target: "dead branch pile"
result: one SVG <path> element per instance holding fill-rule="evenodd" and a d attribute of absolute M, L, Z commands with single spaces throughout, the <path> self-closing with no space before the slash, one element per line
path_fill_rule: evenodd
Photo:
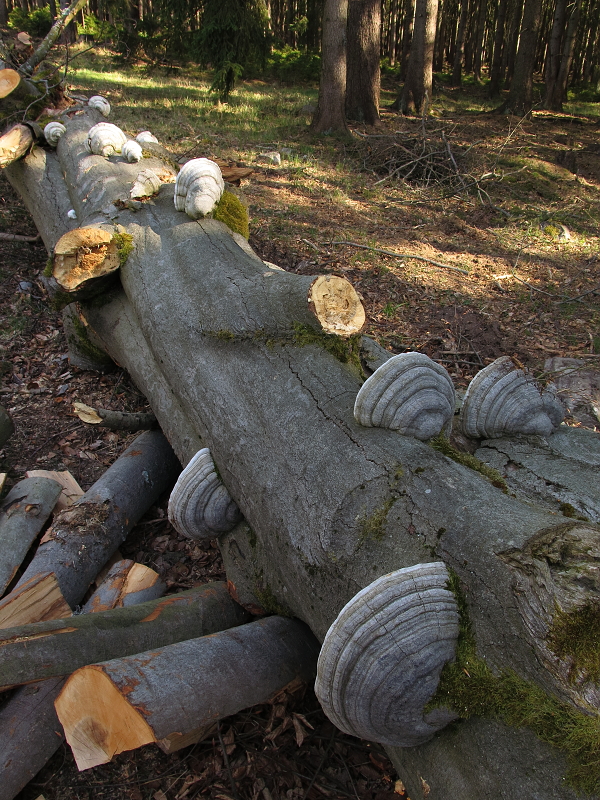
<path fill-rule="evenodd" d="M 390 135 L 377 134 L 373 135 L 361 134 L 359 146 L 365 170 L 383 176 L 375 185 L 402 180 L 410 186 L 431 189 L 463 189 L 467 186 L 466 162 L 466 151 L 451 147 L 443 126 L 429 131 L 424 124 L 417 132 L 398 131 Z"/>

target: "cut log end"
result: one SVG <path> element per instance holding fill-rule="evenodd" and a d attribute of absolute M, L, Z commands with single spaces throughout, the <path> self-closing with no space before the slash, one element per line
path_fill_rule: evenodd
<path fill-rule="evenodd" d="M 89 666 L 78 669 L 68 681 L 68 692 L 63 690 L 54 703 L 79 770 L 82 771 L 107 762 L 123 751 L 137 748 L 155 741 L 151 728 L 145 721 L 143 715 L 130 705 L 99 666 Z"/>
<path fill-rule="evenodd" d="M 27 154 L 31 147 L 34 141 L 34 136 L 31 128 L 26 125 L 18 124 L 13 127 L 0 137 L 0 167 L 5 167 Z"/>
<path fill-rule="evenodd" d="M 64 234 L 56 244 L 54 258 L 53 276 L 61 287 L 68 292 L 76 291 L 81 285 L 93 279 L 104 276 L 116 271 L 120 265 L 118 249 L 110 233 L 99 228 L 91 227 L 74 229 Z"/>
<path fill-rule="evenodd" d="M 344 336 L 350 336 L 359 332 L 364 325 L 366 319 L 365 312 L 360 299 L 354 288 L 346 279 L 331 275 L 318 277 L 311 285 L 308 297 L 311 308 L 326 333 Z"/>
<path fill-rule="evenodd" d="M 17 71 L 9 68 L 0 70 L 0 100 L 6 97 L 20 84 L 20 77 Z"/>

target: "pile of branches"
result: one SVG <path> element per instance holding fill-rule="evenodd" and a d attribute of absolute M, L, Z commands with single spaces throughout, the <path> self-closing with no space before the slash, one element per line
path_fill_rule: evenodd
<path fill-rule="evenodd" d="M 383 176 L 375 185 L 401 180 L 415 188 L 454 190 L 465 189 L 470 182 L 465 171 L 466 165 L 467 149 L 453 150 L 443 127 L 428 131 L 424 124 L 419 130 L 414 132 L 398 131 L 392 134 L 376 134 L 370 135 L 359 133 L 360 141 L 359 148 L 363 162 L 363 168 L 367 171 Z"/>

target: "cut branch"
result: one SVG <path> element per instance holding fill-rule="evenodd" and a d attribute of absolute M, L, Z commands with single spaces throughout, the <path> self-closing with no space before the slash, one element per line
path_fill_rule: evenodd
<path fill-rule="evenodd" d="M 48 573 L 54 573 L 65 601 L 73 607 L 80 602 L 90 584 L 101 568 L 124 540 L 127 534 L 146 510 L 175 479 L 180 467 L 167 441 L 160 432 L 148 432 L 140 435 L 87 492 L 72 506 L 61 513 L 45 536 L 33 559 L 13 592 L 4 599 L 1 604 L 5 612 L 13 599 L 26 584 Z M 38 617 L 33 616 L 21 622 L 37 621 Z"/>
<path fill-rule="evenodd" d="M 219 719 L 256 704 L 265 702 L 294 680 L 309 680 L 314 677 L 319 646 L 310 630 L 299 622 L 279 617 L 269 617 L 246 625 L 121 659 L 81 668 L 69 678 L 55 704 L 58 715 L 80 771 L 109 761 L 118 753 L 172 737 L 174 733 L 184 737 L 193 731 L 211 726 Z"/>
<path fill-rule="evenodd" d="M 54 702 L 64 684 L 64 677 L 54 677 L 18 689 L 0 711 L 0 769 L 2 773 L 2 800 L 11 800 L 32 779 L 59 747 L 65 737 L 55 711 Z M 130 571 L 132 562 L 120 562 L 107 576 L 107 581 L 113 581 L 120 570 Z M 84 615 L 90 614 L 96 605 L 95 593 L 83 610 Z M 155 583 L 157 594 L 164 590 L 164 584 Z M 85 615 L 71 619 L 87 619 Z M 103 591 L 102 585 L 98 591 Z"/>
<path fill-rule="evenodd" d="M 131 412 L 124 412 L 98 408 L 94 408 L 82 403 L 76 402 L 74 405 L 74 410 L 77 415 L 83 422 L 100 427 L 105 427 L 114 430 L 123 430 L 132 432 L 136 432 L 142 430 L 148 430 L 157 427 L 157 419 L 153 413 Z"/>
<path fill-rule="evenodd" d="M 107 602 L 107 580 L 87 604 L 87 611 L 95 611 L 94 616 L 78 615 L 68 619 L 27 625 L 0 631 L 0 685 L 31 682 L 50 677 L 65 675 L 84 665 L 140 653 L 150 648 L 163 647 L 177 642 L 210 634 L 243 624 L 249 620 L 250 615 L 229 596 L 225 584 L 217 583 L 198 587 L 163 599 L 134 604 L 138 593 L 131 595 L 122 592 L 111 607 Z M 111 586 L 115 581 L 114 576 L 109 583 L 110 594 L 116 594 Z"/>
<path fill-rule="evenodd" d="M 0 596 L 6 591 L 32 544 L 35 540 L 49 517 L 62 490 L 61 486 L 53 480 L 46 478 L 26 478 L 15 485 L 3 501 L 0 516 Z"/>

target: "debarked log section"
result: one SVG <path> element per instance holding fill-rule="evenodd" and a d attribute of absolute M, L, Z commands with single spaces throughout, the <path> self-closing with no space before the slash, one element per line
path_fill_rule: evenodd
<path fill-rule="evenodd" d="M 59 718 L 80 770 L 109 761 L 116 754 L 177 735 L 184 737 L 197 730 L 210 727 L 221 718 L 258 703 L 265 702 L 295 680 L 309 681 L 314 677 L 319 644 L 308 628 L 299 622 L 278 617 L 270 617 L 225 631 L 125 658 L 81 668 L 69 678 L 55 704 Z"/>
<path fill-rule="evenodd" d="M 131 184 L 126 165 L 89 155 L 83 146 L 90 121 L 81 116 L 68 125 L 56 154 L 81 225 L 120 224 L 132 238 L 132 249 L 120 273 L 122 289 L 107 306 L 82 310 L 117 362 L 130 369 L 184 463 L 195 453 L 194 438 L 209 448 L 219 473 L 247 521 L 219 539 L 229 577 L 242 603 L 271 610 L 283 609 L 305 621 L 321 641 L 344 605 L 379 576 L 416 565 L 442 561 L 460 577 L 479 653 L 493 670 L 509 669 L 586 711 L 598 709 L 597 692 L 589 679 L 573 687 L 566 680 L 563 662 L 546 657 L 548 618 L 536 627 L 527 616 L 544 577 L 542 566 L 521 594 L 521 563 L 527 562 L 531 542 L 598 539 L 598 528 L 510 497 L 473 470 L 452 461 L 424 443 L 378 428 L 362 428 L 351 413 L 362 380 L 354 340 L 322 336 L 327 330 L 307 300 L 314 278 L 283 273 L 259 262 L 238 246 L 226 227 L 212 220 L 193 221 L 173 209 L 173 187 L 163 186 L 154 201 L 136 212 L 107 206 L 128 192 Z M 456 783 L 448 780 L 447 754 L 437 769 L 444 783 L 427 776 L 432 787 L 429 800 L 445 800 L 451 792 L 466 800 L 492 800 L 500 781 L 509 799 L 540 793 L 547 798 L 571 798 L 572 792 L 562 784 L 563 764 L 558 761 L 543 774 L 531 775 L 529 753 L 517 745 L 510 729 L 498 722 L 502 740 L 494 771 L 483 779 L 473 765 L 490 759 L 487 744 L 455 749 L 462 759 L 452 765 Z M 598 578 L 579 582 L 582 567 L 572 564 L 547 592 L 549 615 L 576 584 L 578 605 L 594 598 Z M 11 182 L 31 197 L 35 174 L 26 161 L 8 169 Z M 150 365 L 146 370 L 127 342 L 127 329 L 143 340 Z M 434 747 L 473 728 L 471 723 L 442 733 L 421 748 Z M 47 222 L 30 206 L 45 239 L 51 240 L 57 221 Z M 423 790 L 411 769 L 405 769 L 411 795 Z M 518 779 L 509 788 L 502 779 L 508 762 Z M 541 545 L 541 565 L 550 563 L 553 548 Z M 377 686 L 379 677 L 366 666 L 367 688 Z M 403 753 L 388 745 L 395 763 L 403 770 Z"/>

